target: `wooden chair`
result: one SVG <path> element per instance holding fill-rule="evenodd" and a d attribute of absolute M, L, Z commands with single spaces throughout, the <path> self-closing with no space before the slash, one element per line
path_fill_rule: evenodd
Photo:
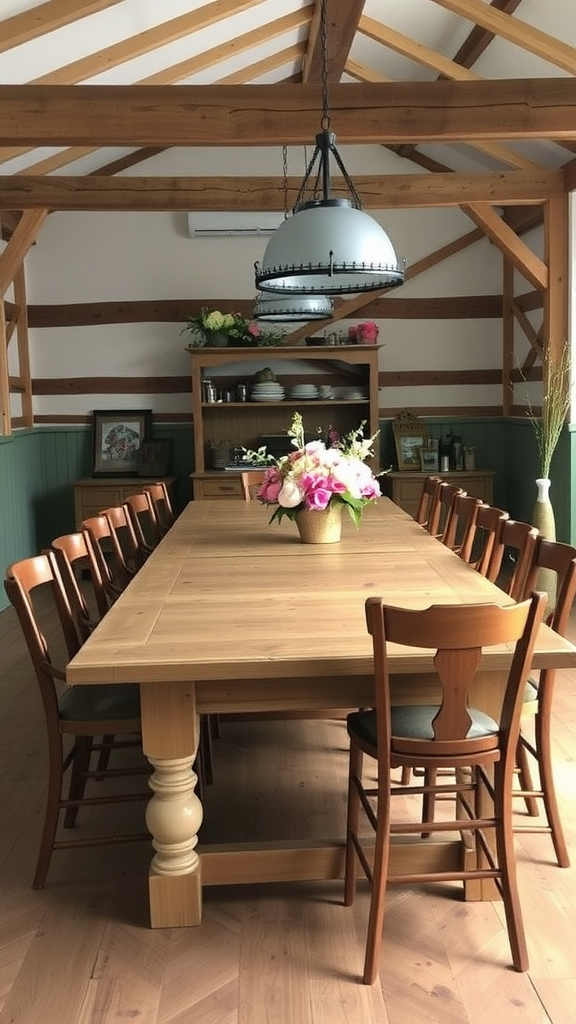
<path fill-rule="evenodd" d="M 431 518 L 433 511 L 437 504 L 440 485 L 442 481 L 440 477 L 433 475 L 428 475 L 424 482 L 418 507 L 415 518 L 416 522 L 426 528 Z"/>
<path fill-rule="evenodd" d="M 495 547 L 488 568 L 487 576 L 491 581 L 496 582 L 516 601 L 522 600 L 525 592 L 526 577 L 532 563 L 537 538 L 539 534 L 537 529 L 529 524 L 507 518 L 501 527 L 500 542 Z M 510 560 L 513 566 L 512 574 L 507 573 L 508 566 L 504 565 L 504 575 L 502 571 L 504 555 Z"/>
<path fill-rule="evenodd" d="M 146 554 L 139 545 L 129 514 L 125 505 L 112 506 L 103 510 L 101 514 L 107 519 L 111 531 L 116 536 L 117 544 L 115 548 L 116 552 L 120 551 L 121 561 L 119 568 L 119 572 L 126 585 L 135 576 L 146 560 Z"/>
<path fill-rule="evenodd" d="M 95 557 L 103 582 L 106 594 L 110 603 L 114 603 L 126 587 L 131 577 L 124 569 L 124 559 L 115 533 L 111 528 L 108 519 L 101 514 L 84 520 L 82 524 L 82 532 L 86 532 L 92 545 Z"/>
<path fill-rule="evenodd" d="M 434 536 L 442 539 L 446 529 L 452 505 L 455 498 L 458 494 L 464 494 L 463 489 L 456 485 L 446 481 L 442 481 L 438 493 L 438 498 L 429 520 L 428 531 Z"/>
<path fill-rule="evenodd" d="M 523 824 L 514 826 L 516 832 L 545 832 L 550 834 L 559 866 L 570 867 L 570 861 L 564 836 L 557 802 L 553 775 L 551 742 L 552 726 L 551 713 L 556 673 L 554 669 L 541 670 L 537 680 L 530 679 L 527 684 L 516 760 L 518 769 L 520 788 L 514 790 L 513 796 L 524 798 L 529 816 L 538 817 L 539 801 L 544 810 L 547 825 Z M 525 591 L 534 586 L 541 569 L 546 569 L 556 576 L 556 604 L 545 620 L 559 635 L 565 635 L 570 613 L 576 593 L 576 547 L 538 537 L 531 566 L 526 580 Z M 526 727 L 526 715 L 534 715 L 534 741 L 529 737 Z M 537 767 L 539 785 L 536 789 L 532 779 L 531 766 Z"/>
<path fill-rule="evenodd" d="M 369 598 L 366 604 L 367 624 L 373 641 L 376 709 L 349 714 L 350 757 L 345 880 L 345 905 L 351 905 L 355 897 L 357 859 L 371 883 L 371 898 L 363 982 L 371 985 L 377 977 L 382 934 L 386 885 L 394 883 L 458 880 L 493 878 L 502 896 L 515 970 L 528 970 L 528 959 L 517 887 L 512 818 L 512 784 L 524 684 L 531 662 L 535 636 L 544 612 L 546 595 L 536 594 L 528 601 L 503 607 L 492 605 L 435 606 L 421 611 L 384 606 L 380 598 Z M 406 788 L 391 786 L 391 769 L 400 766 L 430 769 L 470 769 L 470 779 L 462 780 L 462 771 L 452 783 L 437 788 L 457 794 L 459 814 L 453 821 L 418 820 L 393 822 L 391 803 L 396 794 L 406 795 Z M 416 835 L 429 832 L 464 831 L 475 836 L 476 858 L 470 867 L 465 860 L 438 873 L 417 871 L 394 878 L 388 874 L 391 835 Z M 434 660 L 442 703 L 437 706 L 391 706 L 387 643 L 437 650 Z M 511 661 L 500 724 L 469 704 L 469 693 L 481 664 L 483 647 L 509 643 L 516 649 Z M 361 807 L 376 835 L 372 866 L 364 842 L 364 832 L 358 827 Z M 377 760 L 378 774 L 377 788 L 367 788 L 363 780 L 363 754 Z M 485 792 L 493 796 L 493 810 L 486 816 Z M 430 787 L 414 787 L 414 792 L 423 794 L 425 807 Z M 370 800 L 377 797 L 376 813 Z"/>
<path fill-rule="evenodd" d="M 162 481 L 158 481 L 147 485 L 142 489 L 150 495 L 155 512 L 161 536 L 165 535 L 174 523 L 176 517 L 175 516 L 166 484 Z"/>
<path fill-rule="evenodd" d="M 82 642 L 89 636 L 97 623 L 107 613 L 110 603 L 106 595 L 104 583 L 89 534 L 85 531 L 59 536 L 52 541 L 51 546 L 55 553 L 58 566 L 78 629 L 80 638 Z M 79 586 L 75 570 L 79 567 L 83 569 L 88 567 L 94 596 L 96 617 L 93 610 L 89 609 L 84 595 Z"/>
<path fill-rule="evenodd" d="M 250 470 L 241 472 L 241 478 L 244 501 L 250 501 L 256 489 L 260 487 L 264 479 L 265 474 L 265 470 Z"/>
<path fill-rule="evenodd" d="M 500 549 L 500 559 L 504 548 L 501 537 L 503 522 L 509 518 L 508 512 L 482 502 L 477 510 L 474 522 L 470 526 L 465 535 L 459 553 L 462 559 L 473 566 L 482 575 L 487 577 L 492 560 L 496 558 L 495 552 Z"/>
<path fill-rule="evenodd" d="M 128 833 L 60 840 L 56 838 L 60 814 L 64 810 L 64 828 L 73 829 L 80 807 L 147 799 L 150 792 L 114 793 L 109 795 L 85 796 L 87 780 L 150 773 L 146 766 L 102 770 L 99 766 L 93 771 L 90 766 L 92 752 L 103 748 L 95 739 L 107 735 L 127 737 L 114 743 L 114 747 L 132 745 L 140 729 L 139 687 L 135 685 L 115 685 L 63 687 L 64 671 L 53 662 L 48 641 L 37 616 L 36 600 L 40 592 L 49 591 L 61 626 L 65 647 L 70 658 L 80 649 L 71 608 L 58 568 L 55 553 L 47 553 L 15 563 L 7 569 L 4 584 L 9 599 L 16 611 L 34 668 L 44 709 L 48 746 L 48 785 L 43 829 L 32 888 L 43 889 L 53 850 L 150 838 L 148 833 Z M 70 780 L 66 796 L 64 790 L 67 772 Z"/>
<path fill-rule="evenodd" d="M 445 529 L 441 542 L 451 549 L 459 553 L 468 532 L 474 528 L 479 507 L 483 504 L 480 499 L 464 493 L 456 494 L 451 504 Z"/>
<path fill-rule="evenodd" d="M 139 547 L 145 557 L 148 557 L 158 544 L 161 538 L 161 533 L 156 511 L 150 493 L 143 490 L 143 492 L 127 496 L 125 506 L 129 518 Z"/>

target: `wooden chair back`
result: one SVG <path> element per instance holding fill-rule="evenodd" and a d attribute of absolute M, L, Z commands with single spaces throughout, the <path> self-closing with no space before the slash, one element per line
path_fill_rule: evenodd
<path fill-rule="evenodd" d="M 143 492 L 127 496 L 125 504 L 139 548 L 148 556 L 159 543 L 161 536 L 157 515 L 150 492 Z"/>
<path fill-rule="evenodd" d="M 468 734 L 471 724 L 469 711 L 471 688 L 482 663 L 482 648 L 500 645 L 516 645 L 509 673 L 500 726 L 503 736 L 510 731 L 513 717 L 519 718 L 524 683 L 529 671 L 536 630 L 544 615 L 545 595 L 540 594 L 529 600 L 505 606 L 487 604 L 439 605 L 423 610 L 406 609 L 385 605 L 377 598 L 367 599 L 366 610 L 368 628 L 373 640 L 378 721 L 389 736 L 389 710 L 391 706 L 390 678 L 387 670 L 386 649 L 389 643 L 436 650 L 434 665 L 438 676 L 440 697 L 438 710 L 433 722 L 433 737 L 422 739 L 405 739 L 401 736 L 388 737 L 395 754 L 404 753 L 417 758 L 414 764 L 421 765 L 428 758 L 457 755 L 468 759 L 485 751 L 495 751 L 501 740 L 497 737 L 470 738 Z"/>
<path fill-rule="evenodd" d="M 143 565 L 147 555 L 140 547 L 129 515 L 125 504 L 104 509 L 101 514 L 107 519 L 111 532 L 115 534 L 117 541 L 116 551 L 120 551 L 121 557 L 120 572 L 127 583 Z"/>
<path fill-rule="evenodd" d="M 432 512 L 428 528 L 429 532 L 440 539 L 443 538 L 448 522 L 451 508 L 456 496 L 460 494 L 465 494 L 464 490 L 457 485 L 442 479 L 438 492 L 438 497 Z"/>
<path fill-rule="evenodd" d="M 425 478 L 415 520 L 422 526 L 427 527 L 438 499 L 438 494 L 441 482 L 441 478 L 434 475 L 430 475 Z"/>
<path fill-rule="evenodd" d="M 250 501 L 253 495 L 263 482 L 265 474 L 265 470 L 249 470 L 241 472 L 241 477 L 244 501 Z"/>
<path fill-rule="evenodd" d="M 55 553 L 58 566 L 70 603 L 74 617 L 77 623 L 82 641 L 88 637 L 97 623 L 107 612 L 109 605 L 102 577 L 89 535 L 86 531 L 59 536 L 53 540 L 51 546 Z M 89 608 L 84 594 L 80 588 L 76 573 L 87 568 L 89 572 L 94 598 L 96 614 Z"/>
<path fill-rule="evenodd" d="M 469 531 L 474 530 L 478 510 L 482 503 L 480 499 L 462 492 L 456 494 L 451 504 L 445 529 L 442 539 L 443 543 L 452 550 L 459 552 L 467 537 Z"/>
<path fill-rule="evenodd" d="M 490 566 L 492 562 L 496 563 L 496 551 L 500 548 L 503 552 L 503 544 L 501 539 L 502 525 L 509 517 L 508 512 L 482 502 L 477 511 L 474 523 L 465 535 L 460 551 L 461 559 L 474 566 L 481 575 L 488 577 Z"/>
<path fill-rule="evenodd" d="M 495 548 L 489 564 L 488 578 L 497 583 L 516 601 L 522 600 L 525 590 L 526 577 L 532 563 L 537 538 L 539 534 L 537 529 L 529 524 L 507 518 L 501 525 L 500 542 Z M 505 554 L 509 557 L 514 567 L 509 576 L 507 571 L 509 567 L 504 561 Z M 504 564 L 504 575 L 501 573 Z"/>
<path fill-rule="evenodd" d="M 162 537 L 170 529 L 176 519 L 173 509 L 168 489 L 164 481 L 158 481 L 154 483 L 145 485 L 143 489 L 150 495 L 155 512 L 160 532 Z"/>
<path fill-rule="evenodd" d="M 124 568 L 124 558 L 116 534 L 105 515 L 102 514 L 85 519 L 82 524 L 82 531 L 87 533 L 108 599 L 113 603 L 123 591 L 131 578 Z"/>

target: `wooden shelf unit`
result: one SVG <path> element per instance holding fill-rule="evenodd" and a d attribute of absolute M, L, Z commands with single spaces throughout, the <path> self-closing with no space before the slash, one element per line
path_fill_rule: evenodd
<path fill-rule="evenodd" d="M 414 516 L 418 508 L 424 480 L 429 474 L 425 472 L 393 471 L 380 478 L 383 492 L 405 511 Z M 493 483 L 495 472 L 490 470 L 477 470 L 475 471 L 460 471 L 442 472 L 435 474 L 442 478 L 456 483 L 472 496 L 480 498 L 489 505 L 493 503 Z"/>
<path fill-rule="evenodd" d="M 195 470 L 191 476 L 195 500 L 242 497 L 240 472 L 212 469 L 210 462 L 210 444 L 229 441 L 235 447 L 257 448 L 262 444 L 261 435 L 286 432 L 296 411 L 301 412 L 307 432 L 313 433 L 318 426 L 324 430 L 331 426 L 344 435 L 366 421 L 365 436 L 377 434 L 379 428 L 378 407 L 378 345 L 352 345 L 348 346 L 228 348 L 191 348 Z M 220 387 L 233 389 L 241 381 L 251 382 L 257 372 L 271 364 L 280 383 L 287 387 L 300 383 L 330 384 L 334 387 L 359 386 L 367 397 L 361 400 L 338 398 L 303 401 L 289 398 L 273 402 L 204 402 L 202 384 L 204 379 L 217 380 Z M 379 468 L 378 444 L 375 444 L 374 470 Z M 225 371 L 227 367 L 241 365 L 243 373 Z M 286 437 L 286 451 L 290 451 L 290 441 Z M 217 370 L 217 377 L 210 377 Z"/>

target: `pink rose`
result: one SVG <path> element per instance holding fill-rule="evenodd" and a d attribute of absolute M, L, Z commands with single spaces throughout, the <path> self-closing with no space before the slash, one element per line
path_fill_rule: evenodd
<path fill-rule="evenodd" d="M 257 498 L 267 504 L 275 504 L 278 500 L 278 496 L 282 486 L 282 479 L 277 469 L 273 467 L 266 470 L 264 479 L 257 493 Z"/>

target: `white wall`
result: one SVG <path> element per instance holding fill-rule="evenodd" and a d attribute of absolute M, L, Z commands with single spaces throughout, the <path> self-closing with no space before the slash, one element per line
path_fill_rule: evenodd
<path fill-rule="evenodd" d="M 28 300 L 32 304 L 177 299 L 246 299 L 254 296 L 254 261 L 262 257 L 267 239 L 189 239 L 185 213 L 55 213 L 51 214 L 27 259 Z M 144 376 L 189 374 L 189 364 L 180 324 L 139 324 L 31 330 L 31 360 L 33 377 Z M 501 365 L 501 324 L 499 320 L 390 320 L 381 322 L 381 368 L 391 371 L 494 368 Z M 423 274 L 387 297 L 434 297 L 501 293 L 501 259 L 496 248 L 484 240 Z M 471 221 L 458 209 L 391 210 L 376 215 L 392 238 L 399 259 L 405 258 L 409 266 L 472 229 Z M 36 413 L 69 414 L 100 408 L 153 406 L 156 412 L 189 411 L 188 396 L 91 395 L 74 397 L 44 397 L 35 399 Z M 432 396 L 427 388 L 384 389 L 380 405 L 498 405 L 502 399 L 500 386 L 437 388 Z M 134 174 L 232 174 L 228 150 L 169 151 L 135 168 Z M 378 147 L 353 147 L 341 151 L 350 175 L 378 171 L 385 173 L 407 172 L 407 164 Z M 233 172 L 237 173 L 281 174 L 281 150 L 235 151 Z M 289 174 L 300 174 L 304 164 L 303 153 L 289 153 Z"/>

